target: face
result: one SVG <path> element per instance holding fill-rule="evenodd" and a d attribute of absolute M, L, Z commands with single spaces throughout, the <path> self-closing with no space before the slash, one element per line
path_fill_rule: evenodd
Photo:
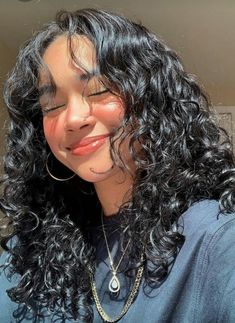
<path fill-rule="evenodd" d="M 113 165 L 110 155 L 110 148 L 109 137 L 120 124 L 124 113 L 124 108 L 121 99 L 116 95 L 111 93 L 100 81 L 101 78 L 93 73 L 96 67 L 95 60 L 96 62 L 95 52 L 92 44 L 87 38 L 80 36 L 72 39 L 72 48 L 80 65 L 77 65 L 71 58 L 67 38 L 64 36 L 58 36 L 49 46 L 44 53 L 43 60 L 48 68 L 53 81 L 53 87 L 47 72 L 41 71 L 39 84 L 40 102 L 43 113 L 43 124 L 45 136 L 52 152 L 58 160 L 86 181 L 95 182 L 102 181 L 115 174 L 119 169 Z M 123 156 L 127 163 L 131 163 L 130 156 Z"/>

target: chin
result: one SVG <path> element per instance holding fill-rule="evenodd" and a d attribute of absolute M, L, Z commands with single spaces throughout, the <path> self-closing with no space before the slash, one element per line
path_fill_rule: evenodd
<path fill-rule="evenodd" d="M 103 166 L 103 169 L 96 169 L 95 167 L 91 167 L 85 171 L 80 171 L 82 170 L 75 171 L 76 174 L 85 181 L 93 183 L 97 183 L 106 180 L 114 175 L 114 173 L 116 173 L 113 166 L 111 165 L 110 165 L 105 168 Z"/>
<path fill-rule="evenodd" d="M 88 173 L 90 174 L 85 174 L 81 175 L 79 174 L 77 175 L 85 181 L 92 183 L 98 183 L 104 181 L 110 177 L 104 174 L 100 174 Z"/>

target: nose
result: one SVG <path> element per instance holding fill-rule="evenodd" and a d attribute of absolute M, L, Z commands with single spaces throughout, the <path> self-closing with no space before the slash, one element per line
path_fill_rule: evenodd
<path fill-rule="evenodd" d="M 95 122 L 95 118 L 92 114 L 92 110 L 88 103 L 82 98 L 72 98 L 67 104 L 67 106 L 65 112 L 66 113 L 65 118 L 64 126 L 66 131 L 73 132 L 85 127 L 92 126 L 93 126 Z"/>

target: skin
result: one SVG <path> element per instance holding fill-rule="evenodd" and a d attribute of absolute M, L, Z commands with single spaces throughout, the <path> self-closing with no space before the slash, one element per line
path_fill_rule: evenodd
<path fill-rule="evenodd" d="M 41 71 L 40 76 L 39 89 L 42 94 L 40 100 L 41 105 L 44 116 L 43 121 L 44 134 L 52 152 L 58 160 L 84 180 L 93 183 L 106 216 L 117 212 L 121 204 L 130 198 L 130 192 L 133 182 L 133 176 L 135 167 L 127 148 L 127 143 L 122 146 L 122 156 L 126 163 L 132 171 L 132 175 L 122 172 L 117 166 L 113 165 L 110 155 L 110 147 L 109 138 L 107 137 L 103 145 L 93 152 L 82 156 L 74 155 L 71 151 L 71 145 L 75 144 L 84 138 L 112 133 L 120 124 L 124 114 L 124 107 L 120 97 L 109 92 L 97 94 L 106 90 L 103 84 L 99 82 L 97 76 L 92 77 L 89 81 L 86 78 L 86 71 L 90 71 L 95 70 L 95 51 L 92 44 L 87 38 L 80 36 L 72 39 L 72 47 L 79 62 L 79 66 L 72 61 L 70 55 L 66 36 L 59 36 L 49 45 L 44 54 L 43 60 L 48 68 L 53 80 L 56 90 L 54 94 L 44 90 L 51 84 L 46 70 Z"/>

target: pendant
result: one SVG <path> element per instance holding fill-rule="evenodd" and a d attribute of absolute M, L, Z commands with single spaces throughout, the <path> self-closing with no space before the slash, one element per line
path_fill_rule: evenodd
<path fill-rule="evenodd" d="M 109 283 L 109 291 L 113 293 L 115 293 L 119 292 L 120 288 L 120 283 L 116 275 L 116 273 L 113 273 L 113 277 L 111 279 Z"/>

